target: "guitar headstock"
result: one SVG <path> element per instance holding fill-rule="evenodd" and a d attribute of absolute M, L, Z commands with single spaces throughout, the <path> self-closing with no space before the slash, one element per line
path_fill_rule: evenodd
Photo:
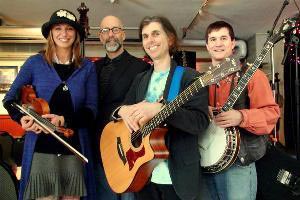
<path fill-rule="evenodd" d="M 295 28 L 296 28 L 296 19 L 292 19 L 291 18 L 287 19 L 283 20 L 283 21 L 279 29 L 275 31 L 271 37 L 270 37 L 269 41 L 273 43 L 274 44 L 284 37 L 284 34 L 290 31 Z"/>
<path fill-rule="evenodd" d="M 236 57 L 232 56 L 232 57 L 225 58 L 224 61 L 219 64 L 218 64 L 215 66 L 209 67 L 209 69 L 205 74 L 200 77 L 204 85 L 209 85 L 214 84 L 218 82 L 229 75 L 240 70 L 240 68 L 241 68 L 239 59 Z"/>

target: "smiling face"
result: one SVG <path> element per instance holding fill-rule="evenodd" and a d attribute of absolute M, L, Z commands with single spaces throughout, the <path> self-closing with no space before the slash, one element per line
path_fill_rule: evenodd
<path fill-rule="evenodd" d="M 142 28 L 142 41 L 143 47 L 146 53 L 150 56 L 153 61 L 161 59 L 167 57 L 165 56 L 170 56 L 169 51 L 172 41 L 167 34 L 163 29 L 160 23 L 156 22 L 152 22 Z"/>
<path fill-rule="evenodd" d="M 208 38 L 206 46 L 212 60 L 212 64 L 215 65 L 221 62 L 227 57 L 231 56 L 233 54 L 233 50 L 235 46 L 235 40 L 232 40 L 230 36 L 229 31 L 227 28 L 224 27 L 217 30 L 213 30 L 208 34 Z"/>
<path fill-rule="evenodd" d="M 56 24 L 52 26 L 51 31 L 54 42 L 57 48 L 71 49 L 76 37 L 76 33 L 77 35 L 75 28 L 67 24 L 61 23 L 63 24 Z"/>
<path fill-rule="evenodd" d="M 107 16 L 101 21 L 100 26 L 99 38 L 107 52 L 112 53 L 121 53 L 123 50 L 123 42 L 125 39 L 125 33 L 123 29 L 123 25 L 121 21 L 117 17 L 113 16 Z"/>

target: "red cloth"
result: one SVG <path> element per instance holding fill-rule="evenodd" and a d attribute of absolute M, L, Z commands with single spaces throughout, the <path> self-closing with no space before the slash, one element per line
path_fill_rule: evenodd
<path fill-rule="evenodd" d="M 25 133 L 25 132 L 19 124 L 11 119 L 9 115 L 0 115 L 0 134 L 3 133 L 7 133 L 13 137 L 15 138 L 19 138 L 23 136 Z"/>
<path fill-rule="evenodd" d="M 255 134 L 259 135 L 269 133 L 273 130 L 280 115 L 280 108 L 276 103 L 273 97 L 271 87 L 270 89 L 269 81 L 263 71 L 257 70 L 253 76 L 250 80 L 247 86 L 248 90 L 248 96 L 250 100 L 250 109 L 244 109 L 240 110 L 243 116 L 243 120 L 239 126 Z M 211 85 L 209 88 L 209 105 L 214 107 L 215 87 L 216 89 L 216 107 L 222 107 L 225 103 L 230 93 L 230 90 L 232 78 L 233 74 L 220 82 L 220 86 L 216 88 L 216 85 Z M 236 78 L 233 80 L 237 82 Z"/>

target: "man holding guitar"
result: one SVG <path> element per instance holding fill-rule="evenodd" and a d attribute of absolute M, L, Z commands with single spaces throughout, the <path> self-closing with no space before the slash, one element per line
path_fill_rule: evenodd
<path fill-rule="evenodd" d="M 208 116 L 207 88 L 202 88 L 188 101 L 164 121 L 161 125 L 167 124 L 168 130 L 166 135 L 153 131 L 150 136 L 150 144 L 152 137 L 162 137 L 167 148 L 163 153 L 162 147 L 158 150 L 159 155 L 165 154 L 168 160 L 158 159 L 154 162 L 150 162 L 140 165 L 142 169 L 150 163 L 155 170 L 149 172 L 149 168 L 144 172 L 133 174 L 134 178 L 138 177 L 143 173 L 149 173 L 150 179 L 144 177 L 140 180 L 147 185 L 136 186 L 138 183 L 130 186 L 127 191 L 132 190 L 140 191 L 136 193 L 137 199 L 144 200 L 177 200 L 182 199 L 189 200 L 196 199 L 199 195 L 203 187 L 201 175 L 201 168 L 199 162 L 200 158 L 197 147 L 198 134 L 204 131 L 209 123 Z M 164 104 L 160 100 L 165 99 L 169 101 L 170 89 L 173 85 L 174 75 L 178 67 L 174 60 L 171 57 L 177 46 L 177 35 L 175 30 L 167 18 L 155 16 L 153 17 L 145 17 L 140 24 L 140 36 L 142 40 L 144 50 L 153 61 L 153 67 L 149 70 L 138 75 L 132 85 L 128 93 L 123 106 L 116 112 L 123 120 L 130 131 L 128 132 L 134 140 L 139 130 L 143 133 L 143 128 L 148 126 L 151 119 L 156 119 Z M 199 74 L 194 70 L 190 68 L 184 68 L 181 78 L 176 80 L 180 92 L 189 86 Z M 129 162 L 129 173 L 135 169 L 134 164 L 138 164 L 144 157 L 140 155 L 147 154 L 147 144 L 139 145 L 142 150 L 136 153 L 135 156 L 141 156 L 135 160 L 131 164 L 128 160 L 132 157 L 127 155 L 134 152 L 125 150 L 126 158 L 123 159 L 126 167 Z M 125 145 L 121 137 L 118 148 L 118 151 L 125 149 Z M 144 137 L 142 143 L 148 140 Z M 124 175 L 121 172 L 119 178 Z M 118 186 L 122 184 L 122 182 L 118 182 Z M 120 153 L 121 158 L 124 153 Z M 106 170 L 110 170 L 108 166 Z"/>
<path fill-rule="evenodd" d="M 144 71 L 149 68 L 148 64 L 130 54 L 125 50 L 123 45 L 126 35 L 122 21 L 117 17 L 109 15 L 104 17 L 101 21 L 99 27 L 99 38 L 106 52 L 106 57 L 95 62 L 98 79 L 98 103 L 97 128 L 93 145 L 97 150 L 99 147 L 99 139 L 103 129 L 108 122 L 109 124 L 111 112 L 121 105 L 132 82 L 137 74 Z M 117 195 L 111 191 L 106 181 L 102 165 L 102 161 L 100 159 L 98 151 L 95 151 L 96 169 L 96 174 L 97 178 L 96 181 L 99 181 L 97 189 L 97 194 L 99 199 L 112 200 L 116 200 L 120 198 Z M 133 194 L 123 194 L 120 199 L 125 200 L 133 199 Z"/>
<path fill-rule="evenodd" d="M 257 181 L 256 170 L 255 165 L 255 161 L 261 158 L 265 152 L 265 135 L 269 134 L 275 126 L 280 113 L 279 108 L 273 97 L 269 82 L 265 74 L 259 70 L 255 72 L 247 84 L 244 90 L 238 98 L 232 109 L 224 112 L 223 107 L 232 91 L 244 73 L 248 73 L 243 68 L 248 68 L 243 65 L 241 71 L 233 74 L 222 80 L 217 84 L 209 86 L 209 112 L 212 119 L 216 125 L 222 128 L 236 127 L 240 134 L 240 138 L 239 149 L 236 160 L 229 166 L 225 169 L 216 173 L 208 173 L 204 175 L 206 181 L 213 199 L 229 200 L 239 199 L 248 200 L 252 200 L 256 199 Z M 232 26 L 224 21 L 218 21 L 209 25 L 206 31 L 206 47 L 211 57 L 213 66 L 221 62 L 227 57 L 232 56 L 235 45 L 235 38 Z M 221 109 L 216 115 L 212 112 Z"/>

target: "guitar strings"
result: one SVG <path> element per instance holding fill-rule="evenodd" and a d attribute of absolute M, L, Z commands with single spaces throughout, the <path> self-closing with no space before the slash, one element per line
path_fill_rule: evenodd
<path fill-rule="evenodd" d="M 212 68 L 209 72 L 208 72 L 199 77 L 183 91 L 173 100 L 169 103 L 156 115 L 149 121 L 139 130 L 131 134 L 131 142 L 133 142 L 141 137 L 143 138 L 152 132 L 152 130 L 162 123 L 164 120 L 174 112 L 182 105 L 189 100 L 192 96 L 198 92 L 199 92 L 199 89 L 211 83 L 211 84 L 215 82 L 219 79 L 221 79 L 224 74 L 233 73 L 237 69 L 234 69 L 238 66 L 235 58 L 233 56 L 224 60 L 226 61 L 222 63 L 217 67 Z M 227 66 L 227 70 L 226 73 L 223 71 L 225 71 L 224 67 L 221 68 L 222 64 L 223 65 L 228 65 L 229 62 L 229 67 Z M 216 71 L 218 72 L 219 69 L 222 72 L 216 73 Z"/>
<path fill-rule="evenodd" d="M 152 132 L 152 130 L 158 126 L 160 124 L 170 115 L 174 112 L 182 105 L 190 99 L 193 95 L 199 91 L 199 89 L 203 87 L 202 80 L 201 81 L 202 76 L 195 81 L 175 98 L 175 99 L 168 104 L 155 116 L 148 122 L 146 123 L 144 127 L 137 131 L 132 133 L 131 142 L 135 141 L 136 140 L 141 136 L 143 138 Z"/>

